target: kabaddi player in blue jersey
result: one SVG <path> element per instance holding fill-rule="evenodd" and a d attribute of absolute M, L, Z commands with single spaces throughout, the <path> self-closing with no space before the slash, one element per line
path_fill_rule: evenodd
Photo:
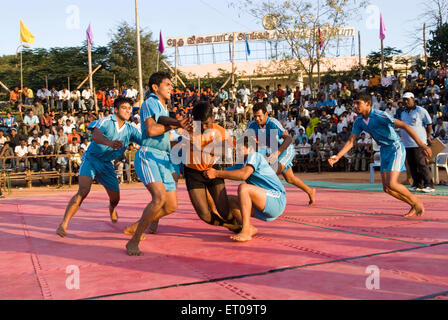
<path fill-rule="evenodd" d="M 109 116 L 92 122 L 88 128 L 92 133 L 92 142 L 89 147 L 83 155 L 79 175 L 79 189 L 77 193 L 71 200 L 67 208 L 62 222 L 56 232 L 60 237 L 65 237 L 68 224 L 72 217 L 76 214 L 82 203 L 89 193 L 94 179 L 104 186 L 108 194 L 110 202 L 109 210 L 112 222 L 116 223 L 118 220 L 116 209 L 120 199 L 119 184 L 115 170 L 112 161 L 117 158 L 123 155 L 131 141 L 140 145 L 142 142 L 142 137 L 139 131 L 128 122 L 132 113 L 132 100 L 125 98 L 117 98 L 114 103 L 115 114 Z"/>
<path fill-rule="evenodd" d="M 400 172 L 405 171 L 406 150 L 400 139 L 395 129 L 398 128 L 407 132 L 412 139 L 421 147 L 426 157 L 431 158 L 432 154 L 431 149 L 423 143 L 414 130 L 405 123 L 399 120 L 393 118 L 385 112 L 373 109 L 371 105 L 371 96 L 367 94 L 361 94 L 354 102 L 355 112 L 359 115 L 354 123 L 351 137 L 341 151 L 335 156 L 329 159 L 331 167 L 340 160 L 345 154 L 351 150 L 357 140 L 358 136 L 364 131 L 368 132 L 380 146 L 381 162 L 381 172 L 383 187 L 385 192 L 394 197 L 409 204 L 412 208 L 404 217 L 422 216 L 424 213 L 424 208 L 422 202 L 403 185 L 398 182 Z"/>
<path fill-rule="evenodd" d="M 142 140 L 141 147 L 137 153 L 134 162 L 135 169 L 138 176 L 152 196 L 152 200 L 144 210 L 141 218 L 138 223 L 126 228 L 125 233 L 133 234 L 132 239 L 127 243 L 126 247 L 128 255 L 135 256 L 143 255 L 138 246 L 145 230 L 149 227 L 151 223 L 155 223 L 163 217 L 169 215 L 177 210 L 177 203 L 176 184 L 172 174 L 175 170 L 170 159 L 171 145 L 169 133 L 172 129 L 182 128 L 188 131 L 192 129 L 192 121 L 188 118 L 180 120 L 169 117 L 169 112 L 167 108 L 167 103 L 171 98 L 172 84 L 170 75 L 163 72 L 157 72 L 150 77 L 149 82 L 151 93 L 148 98 L 142 105 L 140 112 L 142 131 Z"/>
<path fill-rule="evenodd" d="M 220 171 L 213 169 L 208 169 L 203 175 L 209 179 L 214 179 L 219 178 L 239 181 L 244 180 L 247 182 L 239 185 L 238 192 L 238 198 L 233 198 L 229 197 L 229 201 L 237 203 L 239 207 L 241 216 L 242 229 L 240 233 L 231 236 L 232 240 L 240 242 L 246 242 L 251 240 L 258 230 L 250 222 L 250 218 L 253 217 L 265 221 L 273 221 L 283 214 L 286 207 L 286 192 L 281 182 L 276 173 L 267 162 L 263 155 L 255 151 L 256 150 L 257 142 L 254 137 L 246 136 L 238 140 L 237 145 L 237 149 L 242 151 L 244 158 L 244 163 L 235 165 L 229 168 L 225 171 Z"/>
<path fill-rule="evenodd" d="M 293 164 L 292 162 L 295 156 L 295 150 L 292 143 L 293 141 L 291 137 L 278 120 L 269 116 L 267 110 L 266 105 L 262 103 L 258 103 L 253 108 L 254 120 L 249 123 L 248 129 L 255 131 L 259 143 L 258 150 L 262 153 L 270 153 L 268 160 L 269 164 L 276 166 L 277 174 L 282 174 L 286 181 L 290 184 L 294 185 L 307 193 L 309 200 L 309 205 L 312 206 L 315 202 L 315 197 L 316 189 L 309 187 L 300 179 L 294 175 L 292 168 Z M 271 134 L 275 134 L 274 138 L 276 145 L 271 146 Z M 265 142 L 265 146 L 261 145 Z"/>

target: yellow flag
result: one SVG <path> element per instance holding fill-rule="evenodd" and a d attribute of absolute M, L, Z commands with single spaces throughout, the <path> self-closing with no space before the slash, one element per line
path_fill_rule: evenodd
<path fill-rule="evenodd" d="M 20 31 L 21 41 L 24 42 L 28 43 L 33 44 L 34 42 L 35 37 L 34 36 L 26 26 L 23 22 L 24 21 L 20 20 Z"/>

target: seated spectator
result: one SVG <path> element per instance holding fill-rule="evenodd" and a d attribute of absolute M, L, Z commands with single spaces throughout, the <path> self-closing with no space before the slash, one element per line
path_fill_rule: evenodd
<path fill-rule="evenodd" d="M 14 150 L 11 146 L 11 143 L 8 141 L 6 141 L 3 147 L 0 152 L 0 169 L 4 170 L 5 169 L 15 169 L 16 167 L 16 162 Z"/>
<path fill-rule="evenodd" d="M 31 145 L 28 146 L 28 156 L 31 158 L 28 158 L 30 166 L 30 169 L 36 172 L 38 172 L 40 169 L 39 164 L 40 166 L 40 162 L 38 157 L 39 153 L 40 146 L 37 140 L 33 139 Z"/>
<path fill-rule="evenodd" d="M 2 119 L 2 126 L 3 130 L 5 133 L 9 133 L 12 128 L 18 129 L 18 124 L 15 118 L 15 117 L 12 116 L 10 112 L 7 112 L 7 113 L 6 117 Z"/>
<path fill-rule="evenodd" d="M 25 105 L 31 105 L 33 103 L 34 99 L 34 95 L 33 90 L 26 86 L 23 87 L 23 92 Z"/>
<path fill-rule="evenodd" d="M 67 179 L 67 177 L 63 175 L 68 172 L 68 166 L 69 168 L 68 159 L 65 157 L 58 157 L 56 161 L 56 170 L 61 174 L 60 177 L 59 186 L 57 187 L 61 187 L 66 183 Z"/>
<path fill-rule="evenodd" d="M 308 159 L 310 158 L 311 146 L 308 142 L 306 138 L 302 138 L 301 142 L 299 144 L 299 140 L 296 141 L 295 150 L 296 148 L 296 154 L 297 154 L 296 158 L 300 160 Z"/>
<path fill-rule="evenodd" d="M 62 128 L 59 128 L 57 136 L 55 138 L 55 154 L 65 154 L 67 151 L 67 140 L 68 142 L 67 136 Z"/>
<path fill-rule="evenodd" d="M 92 110 L 94 105 L 94 101 L 92 91 L 90 88 L 90 86 L 86 86 L 84 90 L 82 92 L 81 98 L 82 96 L 82 98 L 80 102 L 81 109 L 84 111 L 90 111 Z"/>
<path fill-rule="evenodd" d="M 430 81 L 429 79 L 429 84 L 426 88 L 424 92 L 425 96 L 426 95 L 433 89 L 435 94 L 440 94 L 440 87 L 437 85 L 436 85 L 434 80 L 432 78 Z"/>
<path fill-rule="evenodd" d="M 17 132 L 17 129 L 14 128 L 13 127 L 7 137 L 7 139 L 10 143 L 11 148 L 15 149 L 16 146 L 20 145 L 20 137 Z"/>
<path fill-rule="evenodd" d="M 29 137 L 27 141 L 27 146 L 31 146 L 32 145 L 32 141 L 35 140 L 36 140 L 39 145 L 41 144 L 41 140 L 39 136 L 38 137 L 38 133 L 35 129 L 32 133 L 32 136 Z"/>
<path fill-rule="evenodd" d="M 59 91 L 58 94 L 57 109 L 61 111 L 65 111 L 70 110 L 72 109 L 71 100 L 71 94 L 69 90 L 66 90 L 68 89 L 64 87 L 63 90 Z"/>
<path fill-rule="evenodd" d="M 329 99 L 325 101 L 325 104 L 327 108 L 327 112 L 328 114 L 332 114 L 335 113 L 335 110 L 338 105 L 337 98 L 336 100 L 333 94 L 330 94 L 329 97 Z"/>
<path fill-rule="evenodd" d="M 115 169 L 117 173 L 117 177 L 120 183 L 124 183 L 124 170 L 127 170 L 129 166 L 127 163 L 126 157 L 123 153 L 123 155 L 113 161 Z"/>
<path fill-rule="evenodd" d="M 340 105 L 342 106 L 336 106 L 334 110 L 334 114 L 338 117 L 344 113 L 345 111 L 346 113 L 346 109 L 344 105 Z"/>
<path fill-rule="evenodd" d="M 52 127 L 53 123 L 53 119 L 51 115 L 47 112 L 45 112 L 44 115 L 41 116 L 40 121 L 41 127 L 44 132 L 45 132 L 46 129 L 50 129 Z"/>
<path fill-rule="evenodd" d="M 5 143 L 6 143 L 7 139 L 4 134 L 4 133 L 1 129 L 0 132 L 0 150 L 2 150 Z"/>
<path fill-rule="evenodd" d="M 70 144 L 71 144 L 74 138 L 76 138 L 78 142 L 81 142 L 81 138 L 76 129 L 77 128 L 73 128 L 71 132 L 67 136 L 67 143 Z"/>
<path fill-rule="evenodd" d="M 322 130 L 325 128 L 329 129 L 330 124 L 329 124 L 331 117 L 325 110 L 323 110 L 321 115 L 319 119 L 320 126 Z"/>
<path fill-rule="evenodd" d="M 43 104 L 47 106 L 49 102 L 51 96 L 51 92 L 46 88 L 44 87 L 38 90 L 36 95 L 38 100 Z"/>
<path fill-rule="evenodd" d="M 342 140 L 344 143 L 347 142 L 350 137 L 351 134 L 350 133 L 348 130 L 348 127 L 344 126 L 342 132 L 341 132 L 337 135 L 340 136 Z"/>
<path fill-rule="evenodd" d="M 447 128 L 441 117 L 440 117 L 438 118 L 437 119 L 437 123 L 434 129 L 433 137 L 439 137 L 441 135 L 441 131 L 447 132 Z"/>
<path fill-rule="evenodd" d="M 39 150 L 39 155 L 45 156 L 47 157 L 43 157 L 39 158 L 40 163 L 39 163 L 41 170 L 45 171 L 49 171 L 55 169 L 56 163 L 54 156 L 53 158 L 54 152 L 54 148 L 50 145 L 48 140 L 45 140 Z"/>
<path fill-rule="evenodd" d="M 15 86 L 11 92 L 10 90 L 10 96 L 9 103 L 10 103 L 15 106 L 17 106 L 20 102 L 21 104 L 21 95 L 19 89 L 19 87 Z"/>
<path fill-rule="evenodd" d="M 28 159 L 27 161 L 26 157 L 28 154 L 28 148 L 24 139 L 20 139 L 20 145 L 16 146 L 14 151 L 15 155 L 17 158 L 16 166 L 16 170 L 19 172 L 24 172 L 28 167 Z"/>
<path fill-rule="evenodd" d="M 371 157 L 372 153 L 372 141 L 369 137 L 368 139 L 363 131 L 360 138 L 357 142 L 354 153 L 355 163 L 354 171 L 359 171 L 359 166 L 360 162 L 362 163 L 361 168 L 362 172 L 367 170 L 367 159 Z"/>
<path fill-rule="evenodd" d="M 44 115 L 44 107 L 37 98 L 33 103 L 32 105 L 32 109 L 34 114 L 35 115 L 40 119 L 41 116 Z"/>
<path fill-rule="evenodd" d="M 80 144 L 77 137 L 73 137 L 72 142 L 68 144 L 67 152 L 70 154 L 75 155 L 79 153 L 80 145 Z"/>
<path fill-rule="evenodd" d="M 55 142 L 55 137 L 50 132 L 50 128 L 49 130 L 48 128 L 44 130 L 44 135 L 40 137 L 40 142 L 41 146 L 43 145 L 46 140 L 49 144 L 49 146 L 54 146 Z"/>
<path fill-rule="evenodd" d="M 75 128 L 75 127 L 74 123 L 73 125 L 70 119 L 68 119 L 67 118 L 66 123 L 63 127 L 63 132 L 68 135 L 71 133 L 72 133 L 73 128 Z"/>
<path fill-rule="evenodd" d="M 32 110 L 30 110 L 28 115 L 26 115 L 23 121 L 23 126 L 24 134 L 27 135 L 31 132 L 35 130 L 39 131 L 40 130 L 39 125 L 39 118 L 35 115 L 34 114 Z"/>
<path fill-rule="evenodd" d="M 448 138 L 447 131 L 442 129 L 439 134 L 438 138 L 446 145 L 448 144 Z"/>
<path fill-rule="evenodd" d="M 322 152 L 324 152 L 324 146 L 320 138 L 316 138 L 315 143 L 312 144 L 310 155 L 311 160 L 315 159 L 315 158 L 319 159 L 323 159 L 324 158 Z"/>

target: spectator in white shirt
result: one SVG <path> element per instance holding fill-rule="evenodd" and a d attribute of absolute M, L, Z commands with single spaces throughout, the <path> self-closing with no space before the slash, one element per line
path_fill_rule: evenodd
<path fill-rule="evenodd" d="M 81 95 L 80 91 L 75 89 L 71 93 L 71 104 L 73 109 L 75 110 L 79 110 L 81 107 L 80 103 L 81 99 Z"/>
<path fill-rule="evenodd" d="M 58 110 L 64 111 L 65 110 L 70 110 L 72 109 L 71 102 L 71 94 L 69 90 L 66 89 L 68 88 L 63 88 L 63 90 L 59 91 L 59 100 L 57 100 L 57 106 Z"/>
<path fill-rule="evenodd" d="M 39 145 L 40 145 L 41 141 L 41 140 L 38 136 L 38 131 L 34 130 L 32 133 L 32 136 L 28 138 L 27 145 L 29 146 L 31 145 L 33 140 L 36 140 Z"/>
<path fill-rule="evenodd" d="M 77 127 L 75 127 L 74 123 L 73 125 L 72 123 L 69 119 L 65 121 L 67 122 L 66 123 L 63 127 L 63 133 L 67 135 L 71 133 L 72 133 L 72 129 Z"/>
<path fill-rule="evenodd" d="M 345 106 L 341 105 L 343 106 L 336 106 L 336 108 L 334 110 L 334 114 L 338 117 L 345 112 L 346 112 L 346 110 Z"/>
<path fill-rule="evenodd" d="M 249 103 L 250 90 L 247 88 L 245 84 L 243 84 L 243 88 L 241 88 L 238 92 L 238 93 L 240 96 L 242 103 L 243 103 L 244 107 L 247 107 Z"/>
<path fill-rule="evenodd" d="M 138 94 L 138 91 L 135 89 L 133 84 L 130 84 L 130 86 L 128 90 L 127 88 L 126 97 L 126 98 L 130 98 L 131 99 L 135 102 L 137 98 Z"/>
<path fill-rule="evenodd" d="M 45 142 L 46 140 L 50 146 L 54 146 L 55 142 L 55 140 L 54 135 L 50 134 L 50 129 L 46 128 L 48 129 L 45 129 L 44 135 L 40 138 L 41 146 L 43 146 Z"/>
<path fill-rule="evenodd" d="M 28 149 L 26 145 L 26 141 L 23 139 L 20 140 L 20 145 L 15 147 L 15 155 L 18 159 L 17 160 L 17 169 L 20 173 L 21 172 L 25 171 L 28 165 L 28 160 L 24 157 L 28 155 Z"/>
<path fill-rule="evenodd" d="M 303 100 L 307 100 L 309 99 L 311 95 L 311 91 L 307 84 L 305 84 L 303 89 L 302 89 L 301 94 L 302 102 Z"/>
<path fill-rule="evenodd" d="M 90 88 L 90 86 L 86 86 L 86 87 L 82 92 L 81 109 L 84 111 L 90 111 L 92 110 L 94 105 L 94 101 L 92 91 Z"/>

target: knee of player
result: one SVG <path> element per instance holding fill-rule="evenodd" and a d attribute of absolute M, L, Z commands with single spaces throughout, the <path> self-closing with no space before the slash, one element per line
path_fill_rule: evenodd
<path fill-rule="evenodd" d="M 249 189 L 249 188 L 248 184 L 244 183 L 243 183 L 241 184 L 240 184 L 238 188 L 238 192 L 239 194 L 242 193 L 247 193 Z"/>
<path fill-rule="evenodd" d="M 162 209 L 165 206 L 166 202 L 166 196 L 161 194 L 156 197 L 153 198 L 151 204 L 158 210 Z"/>
<path fill-rule="evenodd" d="M 116 197 L 118 198 L 111 198 L 110 201 L 110 205 L 113 207 L 119 206 L 118 205 L 120 201 L 120 197 Z"/>
<path fill-rule="evenodd" d="M 178 206 L 177 202 L 173 203 L 170 203 L 166 202 L 164 208 L 166 213 L 169 214 L 176 212 L 178 208 Z"/>
<path fill-rule="evenodd" d="M 77 196 L 79 197 L 82 202 L 88 195 L 90 191 L 89 189 L 80 189 L 78 192 Z"/>

